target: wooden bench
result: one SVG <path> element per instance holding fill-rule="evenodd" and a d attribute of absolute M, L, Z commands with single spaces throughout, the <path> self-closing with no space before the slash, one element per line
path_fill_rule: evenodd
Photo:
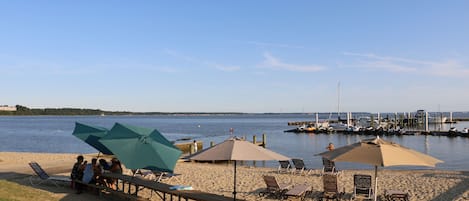
<path fill-rule="evenodd" d="M 173 190 L 171 185 L 153 181 L 127 175 L 118 174 L 112 173 L 104 173 L 103 176 L 117 179 L 121 181 L 122 187 L 126 184 L 128 184 L 127 193 L 129 195 L 134 196 L 134 198 L 138 198 L 138 191 L 141 190 L 141 187 L 146 188 L 154 192 L 163 200 L 183 200 L 212 201 L 233 201 L 233 197 L 227 197 L 220 195 L 204 192 L 196 190 Z M 129 191 L 131 185 L 135 191 L 133 192 Z M 126 193 L 125 191 L 121 191 L 122 193 Z"/>

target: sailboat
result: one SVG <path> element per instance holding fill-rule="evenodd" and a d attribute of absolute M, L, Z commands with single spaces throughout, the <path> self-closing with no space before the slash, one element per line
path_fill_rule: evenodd
<path fill-rule="evenodd" d="M 349 129 L 349 125 L 342 122 L 340 118 L 340 82 L 339 80 L 337 87 L 338 97 L 337 114 L 337 119 L 338 117 L 337 123 L 329 123 L 329 128 L 335 131 L 345 131 Z M 332 115 L 330 112 L 329 119 L 331 119 Z"/>

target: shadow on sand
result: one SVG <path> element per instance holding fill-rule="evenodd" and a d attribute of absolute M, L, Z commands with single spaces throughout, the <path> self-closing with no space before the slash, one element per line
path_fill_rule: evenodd
<path fill-rule="evenodd" d="M 431 200 L 432 201 L 438 201 L 457 200 L 455 199 L 464 200 L 469 200 L 469 197 L 463 197 L 465 192 L 468 190 L 469 182 L 469 172 L 463 171 L 461 171 L 460 174 L 455 174 L 453 175 L 434 173 L 422 175 L 425 177 L 442 178 L 448 179 L 447 178 L 458 179 L 462 180 L 461 181 L 444 192 L 440 194 Z"/>
<path fill-rule="evenodd" d="M 11 182 L 16 183 L 22 186 L 33 188 L 40 190 L 49 192 L 55 194 L 64 194 L 64 196 L 58 200 L 63 201 L 79 201 L 86 200 L 93 201 L 102 200 L 119 201 L 125 199 L 108 194 L 103 194 L 99 196 L 94 193 L 90 191 L 86 191 L 80 194 L 76 194 L 76 190 L 72 189 L 70 183 L 66 182 L 57 182 L 59 188 L 51 182 L 47 181 L 37 185 L 31 185 L 30 180 L 31 175 L 22 173 L 10 172 L 0 172 L 0 180 L 5 180 Z M 33 176 L 34 181 L 38 182 L 41 180 L 37 176 Z"/>

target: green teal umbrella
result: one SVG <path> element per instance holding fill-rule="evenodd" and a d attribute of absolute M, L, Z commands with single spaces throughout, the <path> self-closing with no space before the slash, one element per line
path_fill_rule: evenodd
<path fill-rule="evenodd" d="M 104 154 L 112 155 L 113 153 L 106 147 L 100 142 L 98 140 L 103 137 L 107 135 L 108 131 L 108 129 L 100 127 L 88 125 L 81 123 L 76 122 L 74 130 L 72 134 L 73 135 L 78 138 L 82 140 L 100 152 Z"/>
<path fill-rule="evenodd" d="M 173 172 L 176 163 L 182 153 L 180 150 L 155 129 L 144 128 L 140 127 L 115 123 L 115 124 L 105 137 L 101 138 L 99 141 L 115 154 L 116 157 L 129 169 L 147 169 L 155 171 Z"/>

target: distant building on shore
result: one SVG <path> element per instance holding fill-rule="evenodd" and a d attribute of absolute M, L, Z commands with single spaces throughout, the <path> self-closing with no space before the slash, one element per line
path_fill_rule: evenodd
<path fill-rule="evenodd" d="M 17 110 L 16 106 L 1 105 L 0 106 L 0 111 L 15 111 Z"/>

